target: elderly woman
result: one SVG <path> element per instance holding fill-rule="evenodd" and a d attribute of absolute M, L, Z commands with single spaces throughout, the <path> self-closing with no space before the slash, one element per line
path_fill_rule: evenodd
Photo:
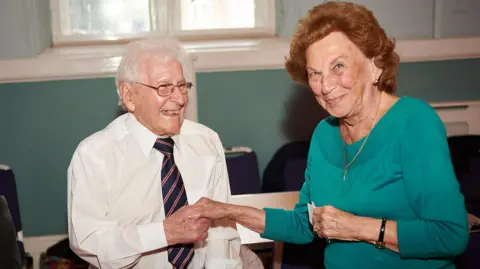
<path fill-rule="evenodd" d="M 205 207 L 204 215 L 211 218 L 229 218 L 259 233 L 263 237 L 281 241 L 303 244 L 311 242 L 315 235 L 327 239 L 324 262 L 327 269 L 340 268 L 455 268 L 454 257 L 464 251 L 469 238 L 467 214 L 450 159 L 444 125 L 435 112 L 427 103 L 408 97 L 394 96 L 399 58 L 394 51 L 394 42 L 388 38 L 370 11 L 360 5 L 338 2 L 329 2 L 314 7 L 300 23 L 292 42 L 286 68 L 294 80 L 311 88 L 317 101 L 331 116 L 319 123 L 312 137 L 304 183 L 294 211 L 268 208 L 264 210 L 215 202 L 205 199 L 198 202 Z M 314 204 L 312 223 L 309 222 L 308 204 Z"/>

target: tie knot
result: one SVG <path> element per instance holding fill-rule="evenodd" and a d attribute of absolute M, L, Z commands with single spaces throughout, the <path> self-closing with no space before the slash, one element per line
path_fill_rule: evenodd
<path fill-rule="evenodd" d="M 165 152 L 170 154 L 174 154 L 173 153 L 174 140 L 170 137 L 166 137 L 168 138 L 157 138 L 157 139 L 153 147 L 163 153 Z"/>

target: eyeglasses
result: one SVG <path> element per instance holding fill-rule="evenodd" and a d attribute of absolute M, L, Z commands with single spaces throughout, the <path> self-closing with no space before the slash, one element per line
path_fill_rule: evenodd
<path fill-rule="evenodd" d="M 172 94 L 175 88 L 178 88 L 181 93 L 184 94 L 188 93 L 188 91 L 192 88 L 193 84 L 190 82 L 181 82 L 176 85 L 169 83 L 171 84 L 162 84 L 156 87 L 146 84 L 139 82 L 134 82 L 136 83 L 150 88 L 156 90 L 158 95 L 161 96 L 168 96 Z"/>

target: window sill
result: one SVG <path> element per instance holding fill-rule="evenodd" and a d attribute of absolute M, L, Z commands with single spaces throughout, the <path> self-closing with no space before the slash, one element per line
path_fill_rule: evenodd
<path fill-rule="evenodd" d="M 56 80 L 109 77 L 114 76 L 121 57 L 123 46 L 118 45 L 101 46 L 50 48 L 35 58 L 0 61 L 0 83 L 14 82 Z M 197 72 L 239 71 L 244 70 L 279 69 L 283 69 L 285 57 L 289 51 L 289 40 L 276 37 L 274 38 L 250 39 L 229 41 L 201 42 L 185 42 L 185 47 L 193 56 Z M 402 62 L 413 62 L 457 59 L 480 58 L 480 37 L 464 38 L 429 40 L 397 41 L 397 51 L 400 55 Z"/>

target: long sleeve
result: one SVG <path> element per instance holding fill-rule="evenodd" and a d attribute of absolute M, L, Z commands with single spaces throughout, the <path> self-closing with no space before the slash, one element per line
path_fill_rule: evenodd
<path fill-rule="evenodd" d="M 400 142 L 401 158 L 405 188 L 408 199 L 418 218 L 417 220 L 399 220 L 397 228 L 399 249 L 402 258 L 418 258 L 451 257 L 462 253 L 466 247 L 469 237 L 467 215 L 463 196 L 460 192 L 458 183 L 451 163 L 444 125 L 434 110 L 425 105 L 416 111 L 411 111 L 407 122 L 406 131 Z"/>
<path fill-rule="evenodd" d="M 310 177 L 309 170 L 311 162 L 311 157 L 309 156 L 307 167 L 305 174 L 305 181 L 299 194 L 299 199 L 293 211 L 273 208 L 265 208 L 266 220 L 265 230 L 261 237 L 270 239 L 280 241 L 298 244 L 306 244 L 311 242 L 314 238 L 309 221 L 308 214 L 308 209 L 307 205 L 310 201 Z M 314 145 L 314 139 L 312 139 L 312 145 Z"/>
<path fill-rule="evenodd" d="M 213 222 L 208 234 L 207 240 L 207 257 L 205 267 L 207 269 L 226 269 L 241 268 L 237 267 L 241 264 L 240 253 L 241 243 L 239 235 L 236 229 L 236 223 L 228 220 L 222 220 L 220 221 Z M 230 203 L 231 198 L 231 194 L 225 156 L 222 144 L 217 134 L 215 133 L 212 138 L 215 144 L 216 151 L 218 152 L 217 163 L 215 169 L 215 181 L 213 185 L 213 195 L 212 199 L 218 201 L 226 203 Z"/>
<path fill-rule="evenodd" d="M 82 152 L 81 148 L 75 152 L 68 170 L 68 191 L 69 237 L 72 249 L 81 257 L 90 263 L 100 268 L 123 268 L 135 264 L 143 253 L 168 246 L 167 245 L 162 222 L 139 225 L 121 225 L 109 217 L 109 184 L 107 180 L 113 172 L 107 171 L 105 158 L 99 158 Z"/>

